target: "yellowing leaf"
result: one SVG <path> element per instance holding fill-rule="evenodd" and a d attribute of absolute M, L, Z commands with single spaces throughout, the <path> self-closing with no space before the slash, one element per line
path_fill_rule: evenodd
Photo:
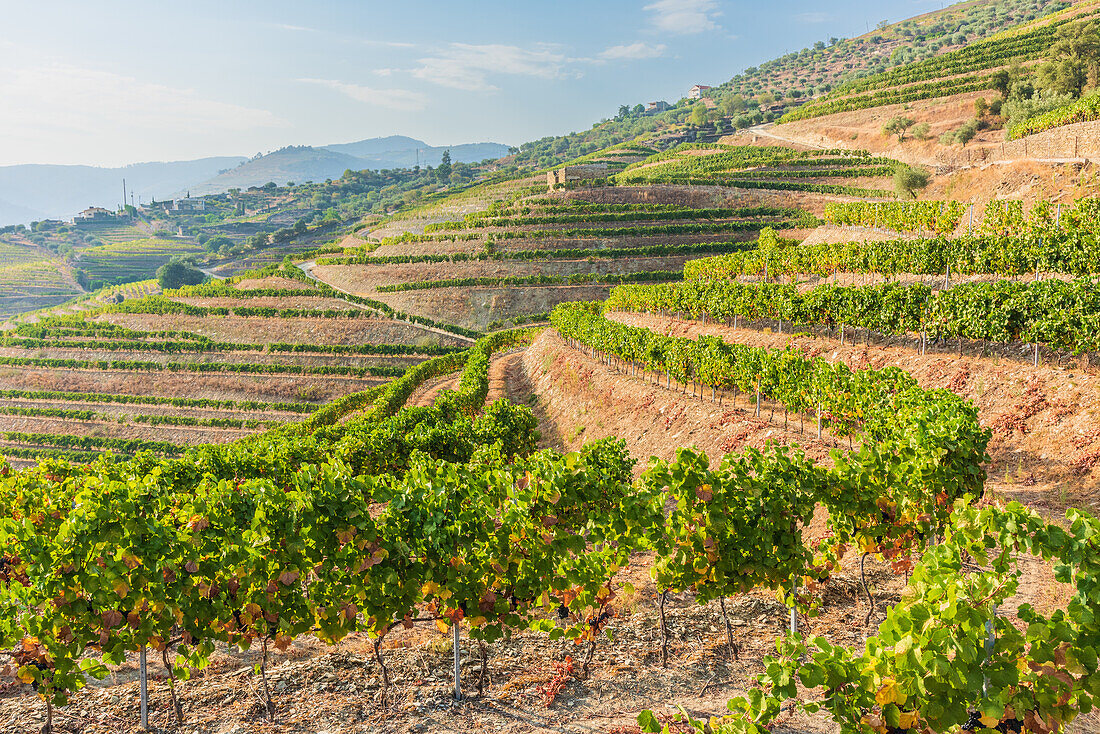
<path fill-rule="evenodd" d="M 112 588 L 120 598 L 124 598 L 128 593 L 130 588 L 123 580 L 119 579 L 113 583 Z"/>
<path fill-rule="evenodd" d="M 429 582 L 424 583 L 421 590 L 424 595 L 434 594 L 438 591 L 440 587 L 436 582 L 429 581 Z"/>
<path fill-rule="evenodd" d="M 907 697 L 900 689 L 895 679 L 891 677 L 888 677 L 883 679 L 883 684 L 878 690 L 875 695 L 876 702 L 882 707 L 890 703 L 903 704 Z"/>
<path fill-rule="evenodd" d="M 447 633 L 450 629 L 450 625 L 445 621 L 441 619 L 437 619 L 435 622 L 437 629 L 442 633 Z"/>

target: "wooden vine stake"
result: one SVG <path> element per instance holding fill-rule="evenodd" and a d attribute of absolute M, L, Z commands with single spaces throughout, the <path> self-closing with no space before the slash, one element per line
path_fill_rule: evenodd
<path fill-rule="evenodd" d="M 454 700 L 458 701 L 462 701 L 461 684 L 460 659 L 460 631 L 457 621 L 453 626 L 453 649 L 454 671 Z"/>
<path fill-rule="evenodd" d="M 659 617 L 659 629 L 661 636 L 661 659 L 663 668 L 668 668 L 668 639 L 665 612 L 665 607 L 668 590 L 663 590 L 660 595 L 658 603 Z"/>
<path fill-rule="evenodd" d="M 795 635 L 798 631 L 798 622 L 797 599 L 798 590 L 797 579 L 792 579 L 791 595 L 792 593 L 791 601 L 789 623 L 790 634 Z"/>
<path fill-rule="evenodd" d="M 146 731 L 149 729 L 148 702 L 147 649 L 143 644 L 139 653 L 140 697 L 140 723 L 141 729 Z"/>

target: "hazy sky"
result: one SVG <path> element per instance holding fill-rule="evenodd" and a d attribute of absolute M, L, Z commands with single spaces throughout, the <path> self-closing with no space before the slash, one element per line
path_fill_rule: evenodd
<path fill-rule="evenodd" d="M 0 0 L 0 163 L 76 163 L 108 165 L 220 155 L 251 155 L 291 144 L 327 144 L 393 134 L 411 135 L 433 144 L 492 141 L 510 144 L 584 128 L 616 112 L 619 104 L 681 98 L 693 83 L 718 84 L 748 66 L 831 37 L 855 37 L 880 20 L 894 21 L 942 6 L 939 0 L 850 0 L 828 3 L 805 0 L 499 0 L 393 1 L 355 0 L 131 2 L 127 0 Z"/>

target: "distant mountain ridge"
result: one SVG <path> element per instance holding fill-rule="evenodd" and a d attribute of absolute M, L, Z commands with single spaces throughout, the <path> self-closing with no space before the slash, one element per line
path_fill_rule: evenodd
<path fill-rule="evenodd" d="M 168 198 L 176 195 L 220 193 L 234 187 L 260 186 L 270 181 L 282 185 L 288 182 L 320 181 L 341 176 L 345 170 L 407 168 L 417 164 L 437 166 L 444 150 L 451 150 L 452 161 L 469 163 L 506 156 L 509 147 L 496 143 L 475 143 L 450 146 L 431 146 L 421 140 L 396 135 L 323 146 L 293 146 L 251 159 L 243 156 L 213 157 L 187 161 L 141 163 L 112 168 L 77 165 L 50 165 L 30 164 L 0 167 L 0 226 L 49 218 L 67 218 L 89 206 L 100 206 L 114 210 L 122 200 L 122 180 L 126 179 L 128 196 L 133 191 L 134 202 Z"/>
<path fill-rule="evenodd" d="M 142 163 L 116 168 L 106 168 L 78 165 L 50 165 L 30 164 L 0 167 L 0 225 L 26 222 L 33 219 L 66 218 L 90 206 L 101 206 L 112 210 L 122 201 L 122 181 L 126 179 L 128 195 L 133 191 L 135 204 L 139 197 L 146 202 L 155 197 L 163 197 L 194 182 L 203 181 L 248 159 L 241 157 L 211 157 L 191 161 Z"/>
<path fill-rule="evenodd" d="M 475 143 L 450 146 L 430 146 L 423 141 L 401 136 L 389 136 L 350 143 L 321 146 L 291 146 L 243 162 L 235 168 L 189 187 L 191 195 L 202 195 L 222 192 L 230 188 L 246 188 L 250 186 L 261 186 L 270 181 L 280 185 L 290 182 L 320 181 L 338 178 L 347 170 L 411 168 L 416 165 L 438 166 L 445 151 L 449 150 L 453 162 L 473 163 L 488 159 L 497 159 L 508 154 L 508 146 L 496 143 Z"/>

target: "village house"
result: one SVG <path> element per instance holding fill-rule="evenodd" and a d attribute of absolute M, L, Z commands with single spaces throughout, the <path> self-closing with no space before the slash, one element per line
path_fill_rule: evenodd
<path fill-rule="evenodd" d="M 711 89 L 711 86 L 695 84 L 689 91 L 688 98 L 694 100 L 698 100 L 703 97 L 703 93 Z"/>
<path fill-rule="evenodd" d="M 110 220 L 116 218 L 116 214 L 104 208 L 92 206 L 73 216 L 73 224 L 77 224 Z"/>

